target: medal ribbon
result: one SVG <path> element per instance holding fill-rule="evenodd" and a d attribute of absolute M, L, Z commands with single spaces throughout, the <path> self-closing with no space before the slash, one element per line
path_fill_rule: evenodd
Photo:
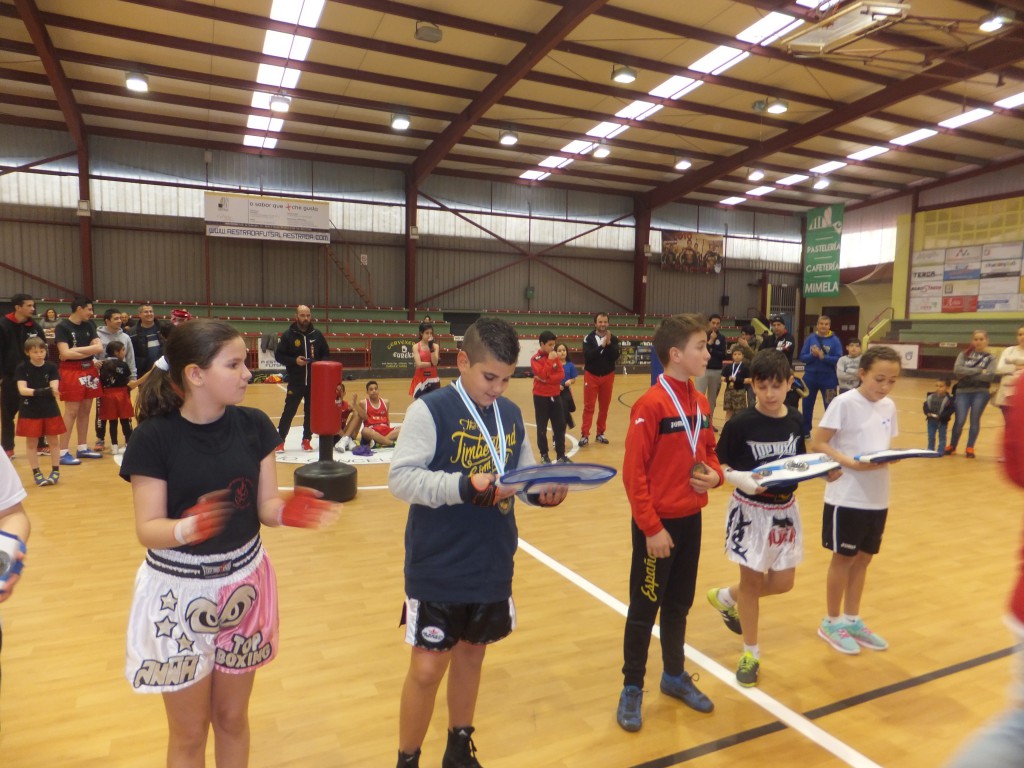
<path fill-rule="evenodd" d="M 495 467 L 495 471 L 499 477 L 504 474 L 508 454 L 506 442 L 506 437 L 502 422 L 500 411 L 496 400 L 493 407 L 498 435 L 498 446 L 496 447 L 490 435 L 476 406 L 466 392 L 461 382 L 461 377 L 453 384 L 456 390 L 477 426 L 488 449 Z"/>
<path fill-rule="evenodd" d="M 683 425 L 694 459 L 697 460 L 697 445 L 699 441 L 700 433 L 701 415 L 699 408 L 694 398 L 694 403 L 696 411 L 694 425 L 691 425 L 689 418 L 685 413 L 677 396 L 663 374 L 660 374 L 658 380 L 660 385 L 665 389 L 673 403 L 682 421 Z"/>

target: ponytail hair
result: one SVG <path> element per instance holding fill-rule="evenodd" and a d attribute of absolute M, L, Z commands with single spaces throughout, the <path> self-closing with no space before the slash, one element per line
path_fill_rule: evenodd
<path fill-rule="evenodd" d="M 226 344 L 240 337 L 240 333 L 228 323 L 216 320 L 197 319 L 174 327 L 168 336 L 164 348 L 164 363 L 167 369 L 154 365 L 141 386 L 136 409 L 136 416 L 139 423 L 150 417 L 163 416 L 181 408 L 187 391 L 184 379 L 184 369 L 193 364 L 203 369 L 207 369 Z"/>

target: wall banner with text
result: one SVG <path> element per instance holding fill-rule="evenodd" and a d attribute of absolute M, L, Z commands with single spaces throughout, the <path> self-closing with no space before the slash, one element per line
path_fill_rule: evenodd
<path fill-rule="evenodd" d="M 839 296 L 840 251 L 844 214 L 844 205 L 837 204 L 830 206 L 812 209 L 807 214 L 807 224 L 806 239 L 803 262 L 803 294 L 805 298 Z"/>
<path fill-rule="evenodd" d="M 303 243 L 330 243 L 330 227 L 329 206 L 328 202 L 206 192 L 204 196 L 204 215 L 207 236 L 247 239 L 256 239 Z"/>

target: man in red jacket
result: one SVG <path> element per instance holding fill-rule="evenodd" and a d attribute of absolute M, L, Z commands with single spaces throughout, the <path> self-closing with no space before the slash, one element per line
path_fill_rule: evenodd
<path fill-rule="evenodd" d="M 685 619 L 693 602 L 701 543 L 702 509 L 708 502 L 708 491 L 725 480 L 717 455 L 708 402 L 689 379 L 703 375 L 710 355 L 707 348 L 707 320 L 701 315 L 677 315 L 665 319 L 653 335 L 653 347 L 665 370 L 656 383 L 634 403 L 627 432 L 622 476 L 632 513 L 632 555 L 630 575 L 630 601 L 624 633 L 623 685 L 616 718 L 622 728 L 633 733 L 642 727 L 641 706 L 651 631 L 659 609 L 663 666 L 660 689 L 664 694 L 679 699 L 692 709 L 706 713 L 713 710 L 713 703 L 698 690 L 684 668 Z"/>
<path fill-rule="evenodd" d="M 541 463 L 547 464 L 551 463 L 548 447 L 547 426 L 550 419 L 553 435 L 553 440 L 557 462 L 566 463 L 570 461 L 565 455 L 565 442 L 566 420 L 561 397 L 561 383 L 564 377 L 564 371 L 555 348 L 557 337 L 552 331 L 544 331 L 539 336 L 540 348 L 530 361 L 533 374 L 533 396 L 537 429 L 537 443 L 541 458 Z"/>

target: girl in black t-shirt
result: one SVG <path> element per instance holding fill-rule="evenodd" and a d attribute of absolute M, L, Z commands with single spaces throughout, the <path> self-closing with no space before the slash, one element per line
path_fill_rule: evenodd
<path fill-rule="evenodd" d="M 188 755 L 201 754 L 212 723 L 219 763 L 244 764 L 249 751 L 248 706 L 256 670 L 277 654 L 278 632 L 276 577 L 259 537 L 260 525 L 318 527 L 336 517 L 338 505 L 319 500 L 320 493 L 308 490 L 284 500 L 278 492 L 274 450 L 280 438 L 268 417 L 260 411 L 240 406 L 250 379 L 245 342 L 232 326 L 219 321 L 195 320 L 179 326 L 169 335 L 164 354 L 140 389 L 137 426 L 124 456 L 120 475 L 132 483 L 137 537 L 149 551 L 137 574 L 128 632 L 126 675 L 136 691 L 162 693 L 169 723 L 168 764 L 184 763 Z"/>

